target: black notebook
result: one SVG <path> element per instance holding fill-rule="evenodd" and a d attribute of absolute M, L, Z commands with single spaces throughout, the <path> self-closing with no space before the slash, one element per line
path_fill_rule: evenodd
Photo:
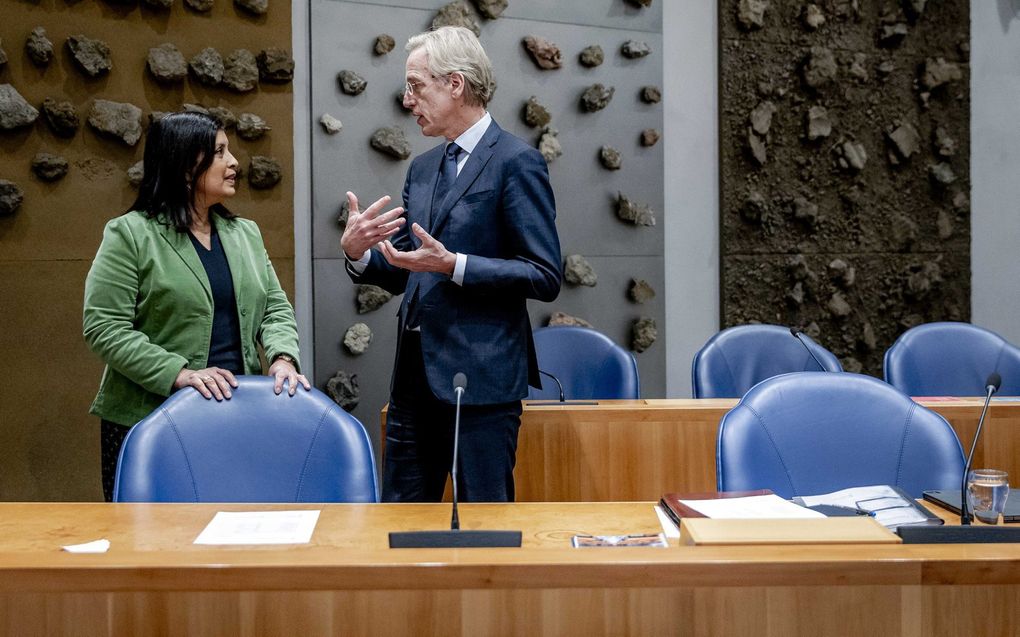
<path fill-rule="evenodd" d="M 939 506 L 957 514 L 961 514 L 961 492 L 958 490 L 930 490 L 923 492 L 923 497 L 925 501 L 931 502 Z M 1004 523 L 1020 523 L 1020 500 L 1015 497 L 1007 497 L 1003 517 Z"/>

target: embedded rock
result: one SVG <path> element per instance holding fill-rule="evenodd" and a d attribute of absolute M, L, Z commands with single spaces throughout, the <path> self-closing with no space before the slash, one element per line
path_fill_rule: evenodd
<path fill-rule="evenodd" d="M 931 178 L 938 184 L 942 186 L 947 186 L 955 182 L 957 178 L 951 166 L 945 162 L 940 163 L 928 166 L 928 171 Z"/>
<path fill-rule="evenodd" d="M 879 34 L 879 42 L 881 46 L 888 47 L 895 47 L 899 45 L 909 33 L 908 26 L 904 23 L 899 22 L 891 24 L 885 24 L 880 27 Z"/>
<path fill-rule="evenodd" d="M 621 168 L 622 162 L 622 156 L 616 149 L 610 146 L 604 146 L 600 148 L 599 158 L 600 162 L 603 167 L 609 170 L 617 170 Z"/>
<path fill-rule="evenodd" d="M 934 133 L 934 141 L 937 153 L 939 156 L 948 158 L 954 155 L 956 151 L 956 142 L 943 127 L 937 127 Z"/>
<path fill-rule="evenodd" d="M 915 127 L 908 122 L 904 122 L 887 130 L 887 138 L 890 144 L 891 149 L 889 155 L 889 160 L 893 165 L 897 165 L 907 160 L 920 149 L 920 135 Z"/>
<path fill-rule="evenodd" d="M 93 103 L 87 121 L 96 131 L 118 138 L 126 144 L 132 146 L 136 145 L 142 134 L 142 128 L 141 124 L 142 110 L 133 104 L 114 102 L 97 98 Z"/>
<path fill-rule="evenodd" d="M 812 202 L 801 196 L 797 196 L 793 201 L 794 218 L 798 220 L 806 223 L 810 226 L 814 225 L 818 217 L 818 206 Z"/>
<path fill-rule="evenodd" d="M 547 322 L 547 326 L 567 326 L 584 327 L 590 329 L 594 327 L 591 323 L 579 317 L 573 316 L 560 311 L 554 311 L 551 315 Z"/>
<path fill-rule="evenodd" d="M 342 91 L 346 94 L 354 96 L 358 95 L 364 91 L 367 86 L 367 81 L 356 72 L 349 70 L 342 70 L 336 77 Z"/>
<path fill-rule="evenodd" d="M 13 182 L 0 178 L 0 217 L 12 216 L 19 208 L 23 200 L 23 191 Z"/>
<path fill-rule="evenodd" d="M 370 328 L 364 323 L 359 322 L 352 325 L 346 332 L 343 339 L 343 346 L 353 355 L 361 355 L 366 351 L 372 340 L 372 333 Z"/>
<path fill-rule="evenodd" d="M 376 37 L 373 49 L 375 54 L 380 56 L 389 53 L 394 49 L 396 44 L 394 38 L 387 34 L 381 34 Z"/>
<path fill-rule="evenodd" d="M 248 92 L 253 90 L 257 85 L 259 77 L 259 67 L 255 56 L 252 52 L 245 49 L 236 49 L 228 55 L 224 62 L 224 69 L 222 83 L 229 88 L 237 92 Z"/>
<path fill-rule="evenodd" d="M 394 127 L 383 127 L 375 131 L 370 139 L 370 143 L 373 148 L 378 151 L 400 160 L 405 160 L 409 158 L 411 154 L 411 146 L 404 133 L 400 128 Z"/>
<path fill-rule="evenodd" d="M 862 82 L 867 82 L 869 79 L 869 75 L 867 69 L 867 56 L 862 53 L 855 53 L 849 69 L 849 73 Z"/>
<path fill-rule="evenodd" d="M 562 64 L 561 59 L 562 55 L 560 49 L 553 43 L 543 38 L 537 36 L 529 35 L 522 40 L 523 45 L 526 49 L 534 62 L 540 69 L 549 70 L 561 68 Z"/>
<path fill-rule="evenodd" d="M 737 19 L 740 27 L 746 31 L 764 28 L 764 15 L 769 6 L 768 0 L 740 0 L 738 7 Z"/>
<path fill-rule="evenodd" d="M 627 0 L 628 3 L 637 7 L 642 8 L 646 8 L 652 5 L 652 0 Z"/>
<path fill-rule="evenodd" d="M 508 0 L 474 0 L 475 7 L 482 16 L 490 20 L 499 18 L 508 5 Z"/>
<path fill-rule="evenodd" d="M 862 171 L 867 161 L 867 154 L 862 144 L 851 140 L 846 140 L 837 149 L 838 156 L 837 161 L 838 165 L 844 169 L 854 172 Z"/>
<path fill-rule="evenodd" d="M 807 138 L 812 141 L 830 136 L 832 129 L 832 122 L 826 108 L 821 106 L 811 106 L 808 112 L 807 121 Z"/>
<path fill-rule="evenodd" d="M 936 222 L 936 227 L 939 238 L 943 240 L 949 239 L 954 233 L 953 222 L 953 215 L 946 210 L 940 209 L 938 212 Z"/>
<path fill-rule="evenodd" d="M 829 263 L 828 267 L 832 273 L 832 277 L 836 284 L 845 290 L 853 287 L 856 277 L 856 269 L 841 259 L 835 259 Z"/>
<path fill-rule="evenodd" d="M 827 305 L 828 310 L 835 316 L 842 318 L 846 317 L 851 313 L 852 309 L 848 303 L 840 292 L 836 292 L 831 297 Z"/>
<path fill-rule="evenodd" d="M 159 46 L 148 49 L 147 66 L 149 71 L 157 81 L 167 84 L 178 83 L 184 80 L 187 75 L 187 64 L 183 55 L 173 43 L 165 43 Z"/>
<path fill-rule="evenodd" d="M 590 45 L 581 51 L 579 58 L 580 64 L 589 68 L 593 68 L 601 65 L 604 61 L 604 52 L 600 45 Z"/>
<path fill-rule="evenodd" d="M 845 357 L 840 360 L 844 372 L 854 373 L 858 374 L 863 372 L 863 364 L 857 359 L 853 357 Z"/>
<path fill-rule="evenodd" d="M 813 46 L 805 60 L 803 71 L 804 82 L 809 86 L 816 89 L 826 85 L 833 81 L 837 74 L 838 69 L 834 55 L 830 49 L 820 46 Z"/>
<path fill-rule="evenodd" d="M 630 200 L 624 195 L 618 192 L 617 204 L 617 208 L 616 212 L 619 219 L 634 225 L 643 226 L 654 226 L 656 222 L 654 214 L 650 206 L 639 204 Z"/>
<path fill-rule="evenodd" d="M 184 0 L 184 4 L 196 12 L 207 12 L 211 10 L 215 0 Z"/>
<path fill-rule="evenodd" d="M 0 38 L 0 72 L 9 61 L 8 55 L 2 46 L 2 38 Z"/>
<path fill-rule="evenodd" d="M 894 214 L 891 219 L 891 238 L 898 250 L 907 250 L 915 243 L 919 236 L 919 225 L 912 219 L 903 214 Z"/>
<path fill-rule="evenodd" d="M 255 114 L 251 113 L 242 113 L 238 118 L 236 126 L 238 136 L 247 141 L 253 141 L 259 139 L 272 128 L 262 118 Z"/>
<path fill-rule="evenodd" d="M 777 109 L 771 101 L 763 101 L 756 106 L 750 113 L 749 118 L 751 126 L 755 133 L 761 136 L 767 135 L 771 126 L 772 118 Z"/>
<path fill-rule="evenodd" d="M 538 143 L 538 149 L 545 159 L 547 163 L 550 163 L 563 154 L 562 147 L 558 139 L 558 131 L 546 125 Z"/>
<path fill-rule="evenodd" d="M 655 86 L 646 86 L 641 89 L 640 97 L 642 101 L 646 103 L 653 104 L 659 103 L 662 98 L 661 90 Z"/>
<path fill-rule="evenodd" d="M 761 222 L 768 212 L 767 202 L 761 193 L 757 191 L 750 191 L 746 197 L 740 209 L 740 215 L 743 220 L 749 223 L 756 224 Z"/>
<path fill-rule="evenodd" d="M 189 60 L 189 68 L 193 76 L 202 84 L 213 86 L 217 86 L 222 82 L 224 71 L 224 60 L 220 53 L 211 47 L 207 47 Z"/>
<path fill-rule="evenodd" d="M 363 285 L 356 285 L 356 294 L 357 310 L 358 314 L 363 314 L 375 311 L 393 298 L 393 295 L 382 288 L 372 285 Z"/>
<path fill-rule="evenodd" d="M 0 130 L 10 130 L 31 125 L 38 119 L 39 111 L 29 104 L 11 84 L 0 84 Z"/>
<path fill-rule="evenodd" d="M 68 161 L 62 157 L 47 153 L 39 153 L 32 159 L 31 168 L 34 174 L 41 179 L 49 182 L 56 181 L 62 178 L 67 174 L 69 167 Z"/>
<path fill-rule="evenodd" d="M 522 114 L 523 121 L 530 127 L 543 127 L 548 125 L 551 120 L 551 116 L 547 108 L 539 103 L 536 96 L 531 96 L 525 104 Z"/>
<path fill-rule="evenodd" d="M 279 163 L 276 159 L 269 157 L 256 155 L 251 157 L 248 178 L 249 183 L 253 189 L 269 189 L 276 185 L 282 178 L 282 170 Z"/>
<path fill-rule="evenodd" d="M 340 205 L 337 217 L 337 222 L 341 229 L 345 229 L 349 218 L 349 202 L 345 196 Z"/>
<path fill-rule="evenodd" d="M 878 65 L 877 69 L 879 76 L 883 78 L 887 78 L 896 69 L 895 64 L 891 61 L 887 60 L 882 62 Z"/>
<path fill-rule="evenodd" d="M 638 304 L 642 304 L 654 298 L 655 296 L 655 290 L 646 280 L 640 279 L 632 279 L 631 284 L 628 290 L 628 296 L 631 301 Z"/>
<path fill-rule="evenodd" d="M 144 179 L 144 160 L 140 160 L 131 166 L 126 172 L 129 184 L 134 188 L 138 188 Z"/>
<path fill-rule="evenodd" d="M 59 102 L 49 97 L 44 100 L 42 107 L 42 112 L 44 119 L 55 134 L 60 137 L 67 138 L 73 137 L 79 128 L 80 120 L 75 106 L 70 101 Z"/>
<path fill-rule="evenodd" d="M 184 103 L 182 106 L 182 110 L 185 112 L 196 113 L 200 113 L 204 115 L 210 115 L 209 110 L 205 107 L 199 104 Z"/>
<path fill-rule="evenodd" d="M 328 113 L 324 113 L 320 119 L 320 123 L 328 134 L 334 135 L 342 131 L 343 126 L 340 120 Z"/>
<path fill-rule="evenodd" d="M 653 146 L 661 139 L 661 135 L 659 131 L 655 129 L 646 129 L 641 132 L 640 142 L 642 146 L 649 147 Z"/>
<path fill-rule="evenodd" d="M 477 22 L 474 18 L 469 7 L 465 1 L 461 0 L 452 2 L 440 8 L 432 22 L 432 28 L 436 29 L 443 26 L 460 26 L 471 30 L 476 36 L 480 36 L 480 28 Z"/>
<path fill-rule="evenodd" d="M 80 34 L 68 37 L 66 44 L 72 55 L 72 58 L 80 69 L 90 77 L 98 77 L 107 73 L 112 69 L 112 62 L 110 56 L 110 47 L 104 42 L 97 39 L 92 39 Z"/>
<path fill-rule="evenodd" d="M 806 5 L 803 12 L 803 20 L 805 25 L 808 29 L 813 31 L 816 30 L 825 23 L 825 16 L 821 9 L 815 4 L 811 3 Z"/>
<path fill-rule="evenodd" d="M 632 325 L 632 330 L 631 349 L 638 353 L 644 352 L 654 343 L 657 338 L 657 327 L 654 319 L 647 317 L 643 317 L 636 320 Z"/>
<path fill-rule="evenodd" d="M 803 305 L 805 297 L 803 282 L 798 281 L 786 292 L 785 297 L 790 304 L 796 307 Z"/>
<path fill-rule="evenodd" d="M 747 134 L 748 147 L 753 158 L 759 166 L 763 166 L 767 161 L 767 149 L 764 138 L 756 135 L 751 127 L 748 127 L 748 136 Z"/>
<path fill-rule="evenodd" d="M 295 63 L 288 50 L 281 48 L 268 48 L 261 51 L 256 58 L 259 71 L 259 76 L 262 81 L 273 83 L 286 83 L 293 80 Z"/>
<path fill-rule="evenodd" d="M 863 327 L 859 341 L 866 351 L 875 351 L 877 348 L 877 338 L 875 334 L 874 328 L 870 322 L 866 322 Z"/>
<path fill-rule="evenodd" d="M 357 374 L 351 374 L 339 369 L 326 383 L 326 392 L 340 407 L 349 412 L 356 408 L 360 399 L 360 391 Z"/>
<path fill-rule="evenodd" d="M 651 48 L 647 43 L 633 40 L 628 40 L 621 47 L 621 53 L 625 58 L 632 59 L 636 59 L 645 57 L 651 54 Z"/>
<path fill-rule="evenodd" d="M 581 98 L 581 107 L 584 112 L 595 112 L 603 109 L 608 105 L 612 98 L 615 91 L 615 87 L 606 87 L 600 83 L 596 83 L 584 91 Z"/>
<path fill-rule="evenodd" d="M 929 91 L 933 90 L 943 85 L 962 79 L 962 73 L 959 67 L 956 63 L 948 62 L 944 59 L 940 57 L 936 59 L 928 58 L 925 63 L 922 73 L 921 80 L 921 85 Z"/>
<path fill-rule="evenodd" d="M 597 276 L 594 270 L 590 264 L 583 256 L 574 254 L 566 257 L 564 265 L 564 280 L 571 285 L 577 285 L 591 287 L 597 286 Z"/>
<path fill-rule="evenodd" d="M 229 130 L 233 128 L 237 125 L 238 117 L 231 111 L 224 107 L 212 107 L 207 110 L 209 115 L 217 119 L 224 130 Z"/>
<path fill-rule="evenodd" d="M 263 15 L 267 13 L 268 9 L 268 0 L 234 0 L 234 4 L 241 9 L 253 15 Z"/>
<path fill-rule="evenodd" d="M 47 38 L 45 28 L 40 26 L 33 29 L 27 39 L 25 45 L 26 52 L 31 61 L 36 65 L 42 67 L 48 66 L 53 56 L 53 43 Z"/>

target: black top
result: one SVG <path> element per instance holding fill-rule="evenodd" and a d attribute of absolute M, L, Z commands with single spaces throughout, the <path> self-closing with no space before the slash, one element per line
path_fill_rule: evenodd
<path fill-rule="evenodd" d="M 207 366 L 212 367 L 219 367 L 230 371 L 235 374 L 242 374 L 244 370 L 244 361 L 241 349 L 240 328 L 232 278 L 228 262 L 217 232 L 214 225 L 211 232 L 211 248 L 207 250 L 195 236 L 189 232 L 191 240 L 201 260 L 210 283 L 214 304 L 213 326 Z"/>

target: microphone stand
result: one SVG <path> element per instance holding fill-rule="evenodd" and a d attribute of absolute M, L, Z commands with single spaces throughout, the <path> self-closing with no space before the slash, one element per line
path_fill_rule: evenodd
<path fill-rule="evenodd" d="M 544 406 L 560 404 L 565 404 L 568 402 L 565 397 L 565 393 L 561 382 L 556 376 L 549 372 L 539 369 L 539 373 L 552 379 L 556 384 L 558 389 L 559 397 L 559 401 L 550 400 L 532 399 L 528 399 L 526 404 L 530 406 Z M 593 400 L 570 400 L 568 404 L 575 405 L 597 405 L 599 401 Z"/>
<path fill-rule="evenodd" d="M 552 379 L 556 384 L 558 389 L 559 395 L 559 403 L 565 403 L 565 396 L 564 391 L 562 385 L 559 380 L 556 376 L 550 373 L 543 370 L 539 369 L 539 373 L 548 377 Z"/>
<path fill-rule="evenodd" d="M 802 337 L 802 331 L 795 327 L 790 327 L 791 334 L 799 341 L 818 365 L 821 371 L 828 371 Z"/>

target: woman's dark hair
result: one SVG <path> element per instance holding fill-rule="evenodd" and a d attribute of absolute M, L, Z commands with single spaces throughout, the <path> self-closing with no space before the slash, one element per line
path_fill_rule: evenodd
<path fill-rule="evenodd" d="M 151 123 L 146 136 L 143 165 L 144 173 L 138 196 L 127 212 L 138 210 L 181 232 L 186 232 L 192 224 L 198 182 L 214 159 L 217 133 L 222 127 L 218 120 L 208 115 L 195 112 L 170 113 Z M 220 203 L 210 207 L 210 213 L 216 213 L 227 220 L 236 216 Z"/>

